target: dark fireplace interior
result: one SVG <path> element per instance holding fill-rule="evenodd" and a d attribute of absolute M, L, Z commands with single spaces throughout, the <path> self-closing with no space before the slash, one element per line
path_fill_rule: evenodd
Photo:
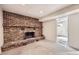
<path fill-rule="evenodd" d="M 25 38 L 23 39 L 31 38 L 35 37 L 35 32 L 25 32 Z"/>

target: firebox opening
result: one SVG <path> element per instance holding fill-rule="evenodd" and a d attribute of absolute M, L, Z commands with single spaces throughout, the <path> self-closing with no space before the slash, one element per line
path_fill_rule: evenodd
<path fill-rule="evenodd" d="M 25 32 L 25 38 L 23 39 L 31 38 L 35 37 L 35 32 Z"/>

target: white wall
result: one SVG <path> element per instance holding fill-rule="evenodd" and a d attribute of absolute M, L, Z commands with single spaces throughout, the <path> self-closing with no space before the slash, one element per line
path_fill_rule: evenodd
<path fill-rule="evenodd" d="M 45 37 L 45 39 L 55 42 L 56 40 L 56 20 L 51 20 L 53 21 L 47 21 L 43 23 L 43 34 Z"/>
<path fill-rule="evenodd" d="M 46 39 L 54 41 L 56 40 L 56 27 L 55 26 L 56 26 L 56 24 L 55 21 L 53 21 L 53 19 L 51 19 L 50 21 L 49 20 L 45 20 L 46 19 L 50 18 L 50 17 L 53 17 L 73 10 L 79 9 L 79 4 L 78 5 L 75 4 L 75 5 L 69 6 L 69 7 L 67 7 L 55 12 L 55 13 L 52 13 L 50 15 L 48 15 L 42 18 L 40 20 L 42 19 L 46 21 L 43 21 L 44 23 L 43 23 L 43 33 L 45 35 Z M 79 15 L 75 16 L 73 14 L 72 16 L 69 16 L 69 45 L 75 48 L 79 49 Z M 47 22 L 46 22 L 47 21 Z M 49 22 L 48 22 L 49 21 Z"/>
<path fill-rule="evenodd" d="M 69 16 L 69 45 L 74 48 L 79 49 L 79 12 L 78 14 L 74 14 Z"/>
<path fill-rule="evenodd" d="M 1 52 L 1 48 L 3 44 L 3 40 L 4 42 L 3 37 L 3 24 L 2 26 L 3 22 L 3 16 L 1 6 L 0 9 L 0 54 Z"/>

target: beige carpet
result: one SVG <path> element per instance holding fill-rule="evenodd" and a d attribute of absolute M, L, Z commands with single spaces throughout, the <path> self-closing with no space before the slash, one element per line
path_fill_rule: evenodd
<path fill-rule="evenodd" d="M 69 48 L 65 48 L 61 46 L 60 46 L 55 43 L 51 41 L 46 40 L 43 40 L 29 44 L 28 45 L 16 48 L 10 50 L 2 53 L 4 55 L 57 55 L 55 54 L 59 55 L 66 54 L 71 54 L 69 55 L 74 54 L 79 54 L 79 52 Z"/>

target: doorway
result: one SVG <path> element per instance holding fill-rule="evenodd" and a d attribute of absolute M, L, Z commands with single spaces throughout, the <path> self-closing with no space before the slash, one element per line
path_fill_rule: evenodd
<path fill-rule="evenodd" d="M 56 19 L 57 23 L 57 41 L 56 39 L 57 44 L 61 45 L 62 46 L 67 47 L 68 45 L 68 16 L 63 16 L 65 17 L 60 17 Z"/>

